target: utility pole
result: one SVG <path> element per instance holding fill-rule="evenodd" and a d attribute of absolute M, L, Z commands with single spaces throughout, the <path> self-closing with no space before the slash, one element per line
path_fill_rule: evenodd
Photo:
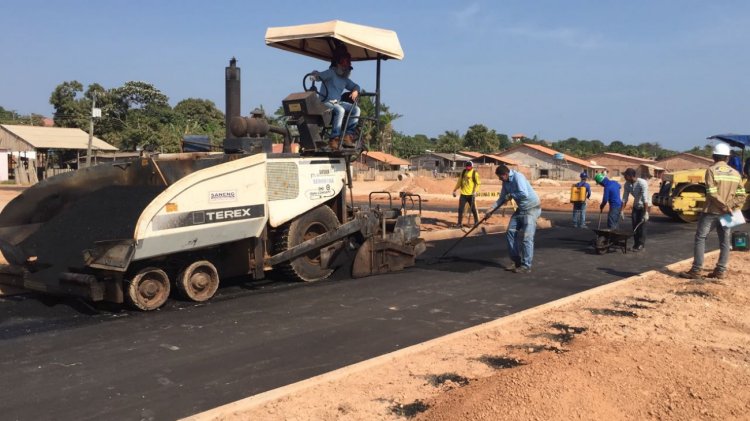
<path fill-rule="evenodd" d="M 96 100 L 96 92 L 92 92 L 92 106 L 90 118 L 88 145 L 86 159 L 86 166 L 87 168 L 91 166 L 91 160 L 93 137 L 94 123 L 94 119 L 96 112 L 95 104 Z"/>

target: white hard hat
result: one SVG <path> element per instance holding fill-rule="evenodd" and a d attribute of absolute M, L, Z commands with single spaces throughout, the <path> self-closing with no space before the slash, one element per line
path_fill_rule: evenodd
<path fill-rule="evenodd" d="M 713 149 L 712 155 L 729 156 L 730 154 L 730 146 L 726 143 L 721 142 L 717 142 Z"/>

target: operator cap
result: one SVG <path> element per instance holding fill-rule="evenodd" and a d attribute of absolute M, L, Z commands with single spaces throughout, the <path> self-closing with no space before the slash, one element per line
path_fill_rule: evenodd
<path fill-rule="evenodd" d="M 473 162 L 471 161 L 466 161 L 465 166 L 466 167 L 473 167 Z"/>
<path fill-rule="evenodd" d="M 584 172 L 581 172 L 579 176 L 581 179 L 585 179 L 589 177 L 588 176 L 586 172 L 587 171 L 582 171 Z"/>

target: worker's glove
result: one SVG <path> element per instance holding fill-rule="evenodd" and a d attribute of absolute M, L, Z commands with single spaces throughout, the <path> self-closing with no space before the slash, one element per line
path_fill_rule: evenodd
<path fill-rule="evenodd" d="M 649 220 L 649 213 L 647 212 L 645 212 L 643 217 L 643 221 L 646 222 Z"/>

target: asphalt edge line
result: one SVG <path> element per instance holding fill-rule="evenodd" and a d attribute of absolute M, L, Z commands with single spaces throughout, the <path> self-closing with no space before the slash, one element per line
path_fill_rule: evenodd
<path fill-rule="evenodd" d="M 228 414 L 243 412 L 279 398 L 324 383 L 338 380 L 348 375 L 403 357 L 429 349 L 445 341 L 499 327 L 527 316 L 562 306 L 571 302 L 614 289 L 622 285 L 639 280 L 661 272 L 664 269 L 670 270 L 674 267 L 680 266 L 692 261 L 692 257 L 665 266 L 661 269 L 650 270 L 636 275 L 590 289 L 547 303 L 478 325 L 436 338 L 350 365 L 303 380 L 245 398 L 181 419 L 180 421 L 200 421 L 221 419 Z M 719 249 L 705 253 L 705 257 L 712 257 L 720 253 Z"/>

